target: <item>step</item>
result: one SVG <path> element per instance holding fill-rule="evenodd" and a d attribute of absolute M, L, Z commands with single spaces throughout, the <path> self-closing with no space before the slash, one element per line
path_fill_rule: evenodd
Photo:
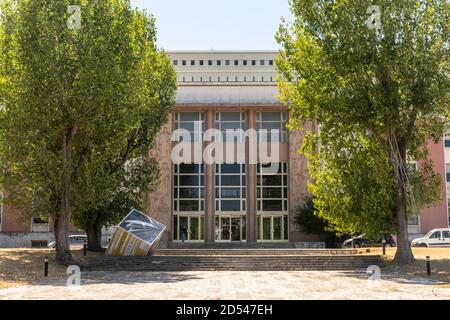
<path fill-rule="evenodd" d="M 181 271 L 214 270 L 218 271 L 225 270 L 256 271 L 263 270 L 271 271 L 294 270 L 351 270 L 355 269 L 366 268 L 370 265 L 381 265 L 382 261 L 380 256 L 370 256 L 342 255 L 338 256 L 328 255 L 310 256 L 312 255 L 279 255 L 275 256 L 253 255 L 193 256 L 164 256 L 142 257 L 90 257 L 88 263 L 87 270 L 120 271 Z"/>
<path fill-rule="evenodd" d="M 211 249 L 202 248 L 196 249 L 183 249 L 157 249 L 153 256 L 169 256 L 180 255 L 184 256 L 195 255 L 278 255 L 346 255 L 357 254 L 357 249 L 306 249 L 284 248 L 278 249 L 256 248 L 246 248 L 224 249 L 215 248 Z"/>

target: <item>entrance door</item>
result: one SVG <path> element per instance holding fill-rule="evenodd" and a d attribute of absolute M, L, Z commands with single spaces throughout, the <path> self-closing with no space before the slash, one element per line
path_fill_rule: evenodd
<path fill-rule="evenodd" d="M 241 226 L 240 217 L 232 217 L 231 220 L 231 241 L 241 241 Z"/>
<path fill-rule="evenodd" d="M 282 240 L 282 217 L 280 216 L 274 216 L 273 219 L 273 229 L 272 227 L 273 233 L 273 240 Z"/>
<path fill-rule="evenodd" d="M 222 240 L 230 240 L 230 217 L 221 217 L 221 224 Z"/>
<path fill-rule="evenodd" d="M 271 216 L 267 216 L 269 217 L 262 217 L 262 232 L 263 240 L 272 240 L 272 233 Z"/>

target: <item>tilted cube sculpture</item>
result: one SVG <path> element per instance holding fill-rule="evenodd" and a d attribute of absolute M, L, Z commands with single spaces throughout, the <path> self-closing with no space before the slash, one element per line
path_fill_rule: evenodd
<path fill-rule="evenodd" d="M 155 250 L 161 239 L 166 226 L 137 210 L 133 209 L 119 224 L 112 236 L 105 255 L 120 256 L 146 256 Z"/>

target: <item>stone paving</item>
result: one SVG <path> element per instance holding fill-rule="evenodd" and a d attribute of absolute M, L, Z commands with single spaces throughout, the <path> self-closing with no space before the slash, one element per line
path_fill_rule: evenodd
<path fill-rule="evenodd" d="M 369 275 L 364 272 L 345 273 L 341 272 L 309 272 L 301 271 L 279 272 L 192 272 L 122 272 L 109 273 L 101 272 L 87 272 L 81 274 L 81 287 L 66 287 L 66 278 L 59 281 L 43 281 L 38 285 L 0 290 L 0 299 L 154 299 L 163 300 L 174 299 L 178 300 L 189 299 L 227 299 L 234 300 L 257 299 L 450 299 L 450 286 L 433 282 L 426 278 L 406 278 L 396 274 L 382 274 L 379 281 L 368 280 Z"/>

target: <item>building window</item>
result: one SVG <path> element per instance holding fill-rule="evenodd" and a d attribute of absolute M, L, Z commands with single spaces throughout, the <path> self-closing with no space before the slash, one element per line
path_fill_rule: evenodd
<path fill-rule="evenodd" d="M 204 61 L 202 60 L 200 60 L 199 63 L 200 66 L 203 66 L 204 65 Z"/>
<path fill-rule="evenodd" d="M 244 141 L 245 137 L 246 123 L 245 112 L 216 112 L 216 121 L 215 128 L 222 132 L 223 141 L 232 142 L 236 141 L 240 142 Z"/>
<path fill-rule="evenodd" d="M 238 60 L 234 60 L 234 65 L 237 66 L 239 65 L 239 61 Z"/>
<path fill-rule="evenodd" d="M 216 167 L 216 212 L 245 212 L 246 191 L 245 172 L 245 164 L 217 164 Z"/>
<path fill-rule="evenodd" d="M 213 62 L 212 64 L 212 60 L 208 60 L 208 65 L 211 66 L 212 66 Z"/>
<path fill-rule="evenodd" d="M 288 212 L 288 186 L 287 163 L 280 163 L 274 168 L 278 171 L 273 172 L 274 164 L 258 164 L 257 169 L 257 211 L 262 212 Z"/>
<path fill-rule="evenodd" d="M 185 66 L 186 66 L 186 60 L 182 60 L 182 65 Z"/>
<path fill-rule="evenodd" d="M 274 63 L 274 61 L 273 60 L 269 60 L 269 64 L 271 67 Z"/>
<path fill-rule="evenodd" d="M 217 60 L 217 66 L 221 66 L 221 60 Z"/>
<path fill-rule="evenodd" d="M 230 60 L 225 60 L 225 65 L 228 66 L 230 65 Z"/>
<path fill-rule="evenodd" d="M 252 60 L 252 66 L 256 66 L 256 60 Z"/>
<path fill-rule="evenodd" d="M 191 60 L 191 66 L 195 66 L 195 60 Z"/>
<path fill-rule="evenodd" d="M 174 125 L 175 129 L 183 129 L 188 131 L 190 135 L 190 141 L 195 141 L 197 142 L 202 141 L 204 128 L 205 128 L 204 117 L 204 112 L 178 112 L 180 113 L 175 113 L 174 117 L 175 121 Z M 180 134 L 175 141 L 181 142 L 184 135 Z"/>
<path fill-rule="evenodd" d="M 247 60 L 244 60 L 242 61 L 244 66 L 247 66 Z"/>
<path fill-rule="evenodd" d="M 204 164 L 174 164 L 174 179 L 173 183 L 174 187 L 173 191 L 174 195 L 174 212 L 180 213 L 187 212 L 204 212 Z"/>
<path fill-rule="evenodd" d="M 286 112 L 257 112 L 257 125 L 258 137 L 259 141 L 263 141 L 272 142 L 272 136 L 274 136 L 274 141 L 281 142 L 287 142 L 286 117 Z M 266 130 L 266 134 L 264 136 L 260 130 Z M 278 130 L 278 134 L 276 134 L 275 130 Z"/>
<path fill-rule="evenodd" d="M 260 60 L 260 65 L 263 66 L 265 65 L 265 60 Z"/>
<path fill-rule="evenodd" d="M 176 66 L 178 65 L 178 60 L 173 60 L 173 65 Z"/>
<path fill-rule="evenodd" d="M 450 164 L 446 164 L 446 178 L 447 182 L 450 182 Z"/>
<path fill-rule="evenodd" d="M 257 171 L 257 232 L 258 240 L 263 241 L 284 241 L 288 240 L 288 180 L 287 163 L 280 163 L 274 168 L 269 164 L 257 164 Z"/>
<path fill-rule="evenodd" d="M 271 215 L 263 214 L 258 214 L 257 219 L 257 237 L 258 241 L 288 241 L 289 238 L 288 233 L 289 229 L 288 218 L 288 214 L 269 214 Z"/>
<path fill-rule="evenodd" d="M 409 215 L 407 221 L 408 221 L 408 225 L 411 226 L 418 226 L 419 224 L 419 214 L 416 213 L 414 214 Z"/>
<path fill-rule="evenodd" d="M 446 148 L 450 148 L 450 137 L 445 137 L 444 143 L 445 147 Z"/>
<path fill-rule="evenodd" d="M 216 216 L 215 223 L 215 239 L 218 241 L 246 241 L 246 215 L 242 214 L 237 215 L 233 214 L 231 215 L 224 215 Z"/>
<path fill-rule="evenodd" d="M 31 247 L 34 248 L 46 248 L 48 245 L 48 241 L 44 240 L 31 240 Z"/>
<path fill-rule="evenodd" d="M 173 220 L 173 240 L 178 241 L 182 240 L 193 241 L 200 241 L 204 240 L 205 231 L 204 216 L 202 215 L 174 215 Z"/>

